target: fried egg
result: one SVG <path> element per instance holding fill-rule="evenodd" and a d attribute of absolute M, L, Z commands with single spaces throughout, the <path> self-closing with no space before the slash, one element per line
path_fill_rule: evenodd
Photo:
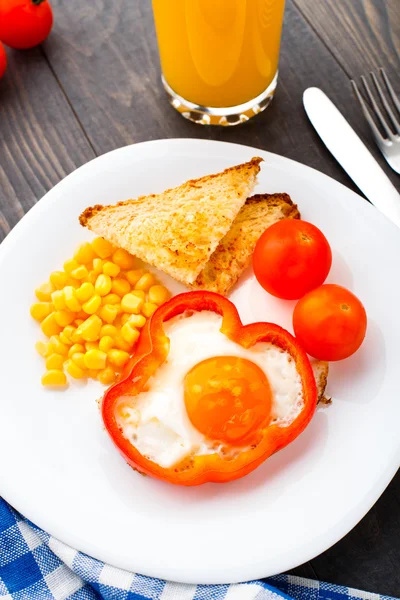
<path fill-rule="evenodd" d="M 145 457 L 164 468 L 170 468 L 189 456 L 218 453 L 222 456 L 232 457 L 239 452 L 251 448 L 256 439 L 261 427 L 273 424 L 283 427 L 289 426 L 301 412 L 304 406 L 301 378 L 289 353 L 270 343 L 259 342 L 250 348 L 245 348 L 230 339 L 220 331 L 223 317 L 213 312 L 204 311 L 188 314 L 181 314 L 164 323 L 164 330 L 171 344 L 167 358 L 148 382 L 146 390 L 133 397 L 121 396 L 116 407 L 116 420 L 124 436 Z"/>

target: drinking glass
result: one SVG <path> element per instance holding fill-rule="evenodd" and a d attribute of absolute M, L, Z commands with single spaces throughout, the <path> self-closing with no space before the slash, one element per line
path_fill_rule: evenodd
<path fill-rule="evenodd" d="M 172 105 L 186 118 L 201 124 L 234 125 L 244 122 L 267 107 L 273 96 L 277 84 L 279 51 L 285 0 L 152 0 L 162 73 L 162 82 Z"/>

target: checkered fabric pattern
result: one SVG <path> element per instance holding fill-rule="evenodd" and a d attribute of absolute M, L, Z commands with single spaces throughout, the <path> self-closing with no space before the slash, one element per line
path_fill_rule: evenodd
<path fill-rule="evenodd" d="M 287 575 L 278 575 L 267 580 L 240 584 L 207 586 L 179 584 L 151 578 L 114 568 L 77 551 L 55 539 L 25 519 L 0 498 L 0 599 L 5 600 L 212 600 L 280 600 L 284 598 L 299 600 L 396 600 L 392 598 Z"/>

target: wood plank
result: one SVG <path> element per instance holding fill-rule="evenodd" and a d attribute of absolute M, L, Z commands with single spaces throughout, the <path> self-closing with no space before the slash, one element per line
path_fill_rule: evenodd
<path fill-rule="evenodd" d="M 9 64 L 6 75 L 0 83 L 1 144 L 0 151 L 0 241 L 41 196 L 66 175 L 79 166 L 94 157 L 94 153 L 46 60 L 40 48 L 24 52 L 8 51 Z"/>
<path fill-rule="evenodd" d="M 356 78 L 380 67 L 387 69 L 388 74 L 393 77 L 395 83 L 399 84 L 398 76 L 400 63 L 400 0 L 327 0 L 323 2 L 304 0 L 294 0 L 295 3 L 351 78 Z"/>
<path fill-rule="evenodd" d="M 353 123 L 362 123 L 362 118 L 353 100 L 347 77 L 310 27 L 306 24 L 290 0 L 287 3 L 282 49 L 280 82 L 276 98 L 268 110 L 243 126 L 230 129 L 203 128 L 186 121 L 169 106 L 160 84 L 158 58 L 152 15 L 151 3 L 138 0 L 123 0 L 107 3 L 98 2 L 84 3 L 77 0 L 54 0 L 56 19 L 55 31 L 44 46 L 48 58 L 95 148 L 98 153 L 143 140 L 171 137 L 194 137 L 232 141 L 252 145 L 279 153 L 319 169 L 351 187 L 352 183 L 323 146 L 309 124 L 302 107 L 302 91 L 311 84 L 323 87 Z"/>

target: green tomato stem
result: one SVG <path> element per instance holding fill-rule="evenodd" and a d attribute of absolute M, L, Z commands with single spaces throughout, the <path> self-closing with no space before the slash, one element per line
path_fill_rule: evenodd
<path fill-rule="evenodd" d="M 33 4 L 38 6 L 39 5 L 43 2 L 47 0 L 31 0 Z"/>

